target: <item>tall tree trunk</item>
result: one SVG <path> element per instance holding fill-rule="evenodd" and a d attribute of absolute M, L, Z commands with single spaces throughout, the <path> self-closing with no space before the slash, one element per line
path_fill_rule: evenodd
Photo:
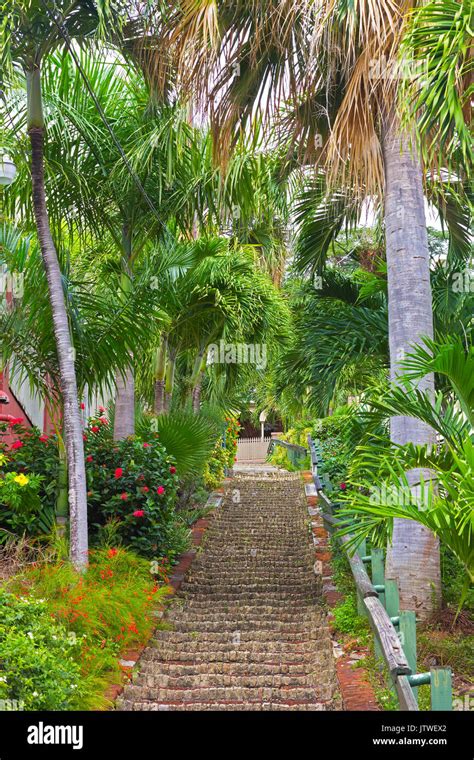
<path fill-rule="evenodd" d="M 47 279 L 58 358 L 63 401 L 64 429 L 68 469 L 70 532 L 70 553 L 72 562 L 78 570 L 87 566 L 88 554 L 87 495 L 83 442 L 83 433 L 79 406 L 73 349 L 64 297 L 62 278 L 56 250 L 50 229 L 46 204 L 44 180 L 44 123 L 42 109 L 40 71 L 39 67 L 26 73 L 27 90 L 28 133 L 31 145 L 31 166 L 33 197 L 33 207 L 39 243 Z"/>
<path fill-rule="evenodd" d="M 159 380 L 155 380 L 154 397 L 154 411 L 157 416 L 162 413 L 164 409 L 165 385 L 164 379 Z"/>
<path fill-rule="evenodd" d="M 135 399 L 134 372 L 133 368 L 128 367 L 123 376 L 119 371 L 116 376 L 116 387 L 114 429 L 114 440 L 118 440 L 135 434 Z M 121 293 L 124 299 L 129 294 L 132 284 L 131 260 L 132 256 L 132 232 L 129 225 L 123 224 L 122 241 L 123 252 L 122 259 L 123 271 L 121 277 Z"/>
<path fill-rule="evenodd" d="M 173 349 L 169 351 L 168 360 L 166 369 L 165 390 L 165 399 L 164 406 L 166 412 L 169 412 L 171 408 L 172 397 L 174 384 L 175 366 L 176 363 L 177 349 Z"/>
<path fill-rule="evenodd" d="M 200 410 L 200 404 L 202 384 L 202 377 L 205 370 L 207 357 L 207 347 L 199 351 L 194 364 L 193 374 L 191 380 L 191 394 L 193 413 L 198 414 Z"/>
<path fill-rule="evenodd" d="M 200 381 L 194 387 L 192 391 L 192 406 L 194 414 L 199 414 L 200 408 L 201 390 L 202 386 Z"/>
<path fill-rule="evenodd" d="M 134 381 L 134 370 L 128 367 L 123 376 L 118 372 L 116 376 L 116 391 L 115 404 L 114 427 L 114 440 L 117 441 L 135 434 L 135 404 Z"/>
<path fill-rule="evenodd" d="M 400 361 L 424 336 L 433 337 L 432 306 L 428 243 L 425 216 L 421 166 L 408 137 L 401 134 L 398 121 L 393 112 L 386 116 L 383 133 L 383 148 L 385 168 L 385 222 L 388 281 L 389 335 L 391 376 L 394 381 L 400 373 Z M 441 588 L 439 542 L 431 532 L 419 523 L 403 519 L 394 519 L 393 541 L 387 552 L 387 577 L 399 579 L 401 608 L 415 610 L 421 619 L 426 618 L 438 602 Z M 422 422 L 410 417 L 398 416 L 391 419 L 391 439 L 397 443 L 429 444 L 435 442 L 434 430 Z M 428 375 L 419 382 L 419 389 L 434 393 L 434 375 Z M 419 483 L 420 471 L 415 469 L 406 475 L 411 484 Z M 429 479 L 429 472 L 424 471 L 423 476 Z"/>
<path fill-rule="evenodd" d="M 154 401 L 154 410 L 157 415 L 161 414 L 164 409 L 165 377 L 166 369 L 167 336 L 162 334 L 160 341 L 160 345 L 156 352 L 154 374 L 155 378 Z"/>

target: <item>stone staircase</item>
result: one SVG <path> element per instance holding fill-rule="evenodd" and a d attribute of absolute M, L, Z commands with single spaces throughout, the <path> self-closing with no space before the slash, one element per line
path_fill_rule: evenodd
<path fill-rule="evenodd" d="M 321 710 L 340 709 L 331 642 L 320 594 L 320 578 L 313 573 L 314 555 L 303 487 L 299 475 L 286 472 L 236 473 L 222 506 L 215 512 L 205 540 L 204 549 L 199 553 L 166 616 L 169 630 L 158 630 L 140 658 L 138 673 L 124 691 L 116 709 L 125 710 Z"/>

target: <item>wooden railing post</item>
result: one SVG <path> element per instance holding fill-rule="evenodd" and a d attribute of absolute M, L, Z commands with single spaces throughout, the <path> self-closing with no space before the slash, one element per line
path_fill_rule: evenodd
<path fill-rule="evenodd" d="M 356 584 L 356 586 L 357 611 L 360 616 L 367 617 L 367 611 L 363 602 L 363 598 L 358 589 Z M 367 549 L 366 548 L 366 540 L 364 537 L 358 545 L 356 551 L 359 557 L 362 559 L 366 556 Z"/>

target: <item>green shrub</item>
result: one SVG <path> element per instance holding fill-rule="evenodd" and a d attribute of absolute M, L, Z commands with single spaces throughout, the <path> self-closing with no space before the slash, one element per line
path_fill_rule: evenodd
<path fill-rule="evenodd" d="M 341 633 L 355 635 L 353 636 L 367 635 L 368 628 L 367 623 L 358 613 L 357 610 L 355 595 L 351 593 L 338 605 L 333 609 L 334 617 L 334 628 Z"/>
<path fill-rule="evenodd" d="M 34 710 L 54 710 L 73 709 L 81 695 L 81 677 L 79 661 L 82 642 L 69 634 L 68 629 L 51 619 L 48 603 L 44 599 L 17 597 L 0 588 L 0 700 L 17 702 L 17 709 Z"/>

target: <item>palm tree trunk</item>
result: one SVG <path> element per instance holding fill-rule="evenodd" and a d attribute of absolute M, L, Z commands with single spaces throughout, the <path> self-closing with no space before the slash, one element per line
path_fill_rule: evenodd
<path fill-rule="evenodd" d="M 124 374 L 118 372 L 116 376 L 116 390 L 114 424 L 114 439 L 116 441 L 135 434 L 135 398 L 134 371 L 132 367 L 128 367 Z M 125 299 L 130 290 L 132 282 L 131 264 L 132 252 L 132 232 L 129 225 L 123 224 L 122 239 L 123 253 L 122 258 L 123 270 L 121 278 L 121 293 Z"/>
<path fill-rule="evenodd" d="M 62 278 L 56 250 L 50 229 L 46 204 L 44 180 L 44 127 L 39 67 L 27 72 L 28 122 L 28 133 L 31 145 L 31 163 L 33 207 L 39 243 L 47 279 L 58 358 L 63 400 L 64 428 L 68 469 L 70 532 L 70 553 L 72 562 L 77 569 L 83 569 L 88 563 L 87 494 L 83 441 L 83 436 L 78 397 L 73 350 L 64 296 Z"/>
<path fill-rule="evenodd" d="M 164 406 L 166 412 L 169 412 L 171 408 L 172 397 L 174 384 L 175 367 L 176 361 L 177 349 L 173 349 L 169 351 L 167 366 L 166 368 L 165 391 L 165 399 Z"/>
<path fill-rule="evenodd" d="M 155 379 L 154 408 L 155 414 L 159 415 L 163 412 L 164 408 L 165 379 L 166 367 L 167 336 L 162 334 L 160 341 L 160 345 L 155 356 Z"/>
<path fill-rule="evenodd" d="M 385 169 L 385 220 L 389 313 L 389 335 L 391 378 L 395 381 L 400 372 L 400 363 L 413 346 L 425 336 L 433 337 L 432 305 L 428 245 L 425 217 L 421 165 L 411 146 L 408 136 L 401 136 L 398 121 L 392 112 L 386 116 L 383 133 L 383 146 Z M 387 551 L 387 577 L 399 579 L 401 608 L 415 610 L 421 618 L 427 618 L 439 600 L 441 588 L 439 542 L 430 531 L 418 523 L 402 519 L 394 519 L 392 544 Z M 398 416 L 391 419 L 391 439 L 397 443 L 429 444 L 435 442 L 435 434 L 428 425 L 411 417 Z M 434 375 L 428 375 L 419 382 L 419 389 L 434 393 Z M 411 485 L 419 481 L 420 470 L 414 470 L 406 474 Z M 429 478 L 430 473 L 425 471 L 424 477 Z"/>
<path fill-rule="evenodd" d="M 134 381 L 134 373 L 132 368 L 127 368 L 123 376 L 119 371 L 116 376 L 116 391 L 115 404 L 114 427 L 114 440 L 117 441 L 135 434 L 135 404 Z"/>
<path fill-rule="evenodd" d="M 164 409 L 165 385 L 164 379 L 159 380 L 155 380 L 154 397 L 154 411 L 157 416 L 162 413 Z"/>
<path fill-rule="evenodd" d="M 191 390 L 192 406 L 194 414 L 198 414 L 200 410 L 200 403 L 202 384 L 202 377 L 206 366 L 207 354 L 207 347 L 199 351 L 195 361 L 193 373 L 191 380 Z"/>

